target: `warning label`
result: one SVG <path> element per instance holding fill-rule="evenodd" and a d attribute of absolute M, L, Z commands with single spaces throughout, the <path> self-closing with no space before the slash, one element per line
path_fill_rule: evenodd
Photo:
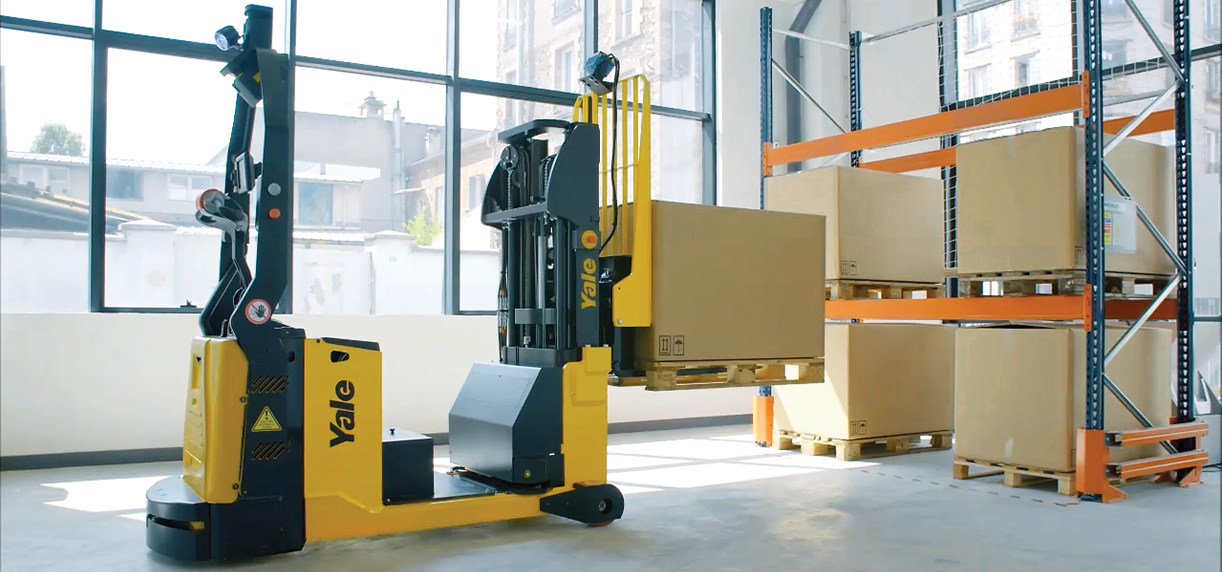
<path fill-rule="evenodd" d="M 685 346 L 684 336 L 678 335 L 673 336 L 671 347 L 673 356 L 684 356 Z"/>
<path fill-rule="evenodd" d="M 658 337 L 658 356 L 670 356 L 672 349 L 672 337 L 668 335 L 663 335 Z"/>
<path fill-rule="evenodd" d="M 259 416 L 252 428 L 252 432 L 278 432 L 283 429 L 276 419 L 269 406 L 265 406 Z"/>
<path fill-rule="evenodd" d="M 841 276 L 856 276 L 858 273 L 857 262 L 852 260 L 842 260 L 840 264 L 840 272 Z"/>
<path fill-rule="evenodd" d="M 865 436 L 867 433 L 867 426 L 865 420 L 860 420 L 856 421 L 850 421 L 850 436 Z"/>

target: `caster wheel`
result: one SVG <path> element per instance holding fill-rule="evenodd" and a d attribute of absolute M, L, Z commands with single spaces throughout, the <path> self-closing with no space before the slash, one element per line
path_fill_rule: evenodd
<path fill-rule="evenodd" d="M 595 527 L 604 527 L 609 525 L 613 523 L 615 521 L 607 521 L 595 523 L 592 523 L 588 526 Z"/>

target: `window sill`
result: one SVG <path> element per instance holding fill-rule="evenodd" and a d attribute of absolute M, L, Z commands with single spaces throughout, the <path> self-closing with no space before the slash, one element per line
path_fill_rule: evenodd
<path fill-rule="evenodd" d="M 1014 30 L 1012 37 L 1013 40 L 1019 40 L 1037 36 L 1039 36 L 1041 31 L 1037 28 L 1032 28 L 1030 29 Z"/>

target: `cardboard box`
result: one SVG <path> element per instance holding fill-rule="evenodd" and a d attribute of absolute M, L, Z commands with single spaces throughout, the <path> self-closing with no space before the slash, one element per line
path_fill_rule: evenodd
<path fill-rule="evenodd" d="M 1076 430 L 1085 424 L 1085 333 L 1079 326 L 1057 327 L 1007 327 L 963 328 L 956 331 L 955 404 L 955 455 L 961 457 L 1064 472 L 1075 470 Z M 1171 415 L 1172 332 L 1166 329 L 1142 328 L 1106 368 L 1107 375 L 1156 426 L 1166 425 Z M 1107 430 L 1138 429 L 1141 425 L 1106 388 L 1104 423 Z M 1154 457 L 1165 453 L 1158 445 L 1110 449 L 1112 461 Z M 1105 337 L 1108 348 L 1123 334 L 1124 328 L 1109 327 Z"/>
<path fill-rule="evenodd" d="M 653 326 L 643 329 L 636 339 L 637 359 L 644 362 L 688 362 L 742 360 L 807 359 L 823 356 L 824 295 L 822 286 L 824 279 L 823 261 L 825 222 L 822 216 L 694 204 L 653 201 Z"/>
<path fill-rule="evenodd" d="M 961 144 L 957 148 L 958 271 L 964 273 L 1085 269 L 1085 167 L 1083 130 L 1073 127 L 1059 127 L 1040 131 Z M 1173 247 L 1176 239 L 1174 215 L 1174 157 L 1172 148 L 1126 138 L 1107 156 L 1106 163 Z M 1124 229 L 1135 235 L 1136 253 L 1107 252 L 1106 271 L 1147 274 L 1172 274 L 1176 269 L 1154 238 L 1134 215 L 1134 229 Z M 1117 191 L 1105 180 L 1105 194 L 1117 196 Z"/>
<path fill-rule="evenodd" d="M 768 210 L 818 214 L 827 217 L 827 238 L 826 267 L 828 280 L 838 279 L 895 282 L 940 283 L 944 279 L 943 182 L 939 179 L 837 166 L 833 166 L 767 178 L 765 185 L 765 203 Z"/>
<path fill-rule="evenodd" d="M 826 325 L 825 383 L 775 387 L 774 425 L 777 429 L 837 439 L 857 439 L 951 430 L 953 422 L 954 328 L 950 326 L 923 324 L 849 324 L 834 323 Z"/>

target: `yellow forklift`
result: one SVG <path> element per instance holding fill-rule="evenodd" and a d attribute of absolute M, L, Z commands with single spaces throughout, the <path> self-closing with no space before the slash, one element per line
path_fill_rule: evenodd
<path fill-rule="evenodd" d="M 287 58 L 271 49 L 271 9 L 251 5 L 242 35 L 230 26 L 216 33 L 217 46 L 236 53 L 223 70 L 238 91 L 224 190 L 208 190 L 197 200 L 199 222 L 223 230 L 220 282 L 200 317 L 201 334 L 192 341 L 181 476 L 163 479 L 147 491 L 146 543 L 151 550 L 177 560 L 243 559 L 300 550 L 307 541 L 372 536 L 552 514 L 590 525 L 605 525 L 623 516 L 622 492 L 606 481 L 608 373 L 633 376 L 630 328 L 650 325 L 648 153 L 648 86 L 640 76 L 619 82 L 618 61 L 602 53 L 590 60 L 585 81 L 593 91 L 578 102 L 573 121 L 536 120 L 498 134 L 505 147 L 489 183 L 482 209 L 482 223 L 500 229 L 503 247 L 498 363 L 474 364 L 449 414 L 450 471 L 434 471 L 432 439 L 421 434 L 383 429 L 381 352 L 376 342 L 311 337 L 274 317 L 292 270 L 284 262 L 292 231 L 293 181 Z M 617 145 L 613 128 L 610 146 L 598 123 L 620 122 L 620 108 L 634 140 L 631 186 L 627 168 L 600 171 L 600 156 Z M 265 123 L 262 163 L 254 164 L 249 153 L 255 107 L 262 101 Z M 245 263 L 251 220 L 258 227 L 256 274 Z M 603 253 L 611 234 L 632 232 L 634 244 Z M 616 179 L 625 195 L 636 188 L 634 212 L 618 204 Z M 632 85 L 635 101 L 618 106 L 615 90 Z M 599 193 L 610 182 L 611 205 Z"/>

